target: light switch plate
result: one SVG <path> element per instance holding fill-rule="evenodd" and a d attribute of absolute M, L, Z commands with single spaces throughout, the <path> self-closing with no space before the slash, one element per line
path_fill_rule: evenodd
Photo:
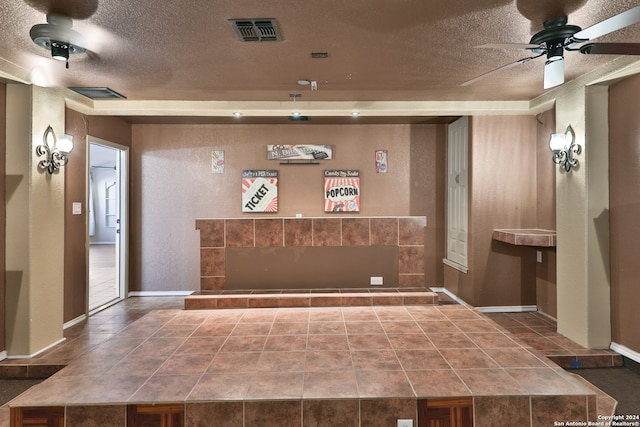
<path fill-rule="evenodd" d="M 398 419 L 397 422 L 397 427 L 413 427 L 413 420 L 409 419 Z"/>
<path fill-rule="evenodd" d="M 371 276 L 370 279 L 370 285 L 383 285 L 383 277 L 377 276 Z"/>
<path fill-rule="evenodd" d="M 75 215 L 81 215 L 82 213 L 82 203 L 80 202 L 73 202 L 72 205 L 72 214 Z"/>

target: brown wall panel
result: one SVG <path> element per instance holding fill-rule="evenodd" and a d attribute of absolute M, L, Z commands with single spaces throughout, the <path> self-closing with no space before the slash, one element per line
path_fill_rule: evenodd
<path fill-rule="evenodd" d="M 640 113 L 640 76 L 633 76 L 610 87 L 609 121 L 610 177 L 610 252 L 612 332 L 612 341 L 640 353 L 640 309 L 640 287 L 638 279 L 640 275 L 640 264 L 637 259 L 640 252 L 640 169 L 640 123 L 637 118 Z"/>
<path fill-rule="evenodd" d="M 469 182 L 469 272 L 465 274 L 444 266 L 446 287 L 467 302 L 476 306 L 513 305 L 536 305 L 536 277 L 535 248 L 509 245 L 491 240 L 495 228 L 517 229 L 536 228 L 538 219 L 536 142 L 537 142 L 536 118 L 531 116 L 477 116 L 470 119 L 469 160 L 470 177 Z"/>
<path fill-rule="evenodd" d="M 86 235 L 87 213 L 87 139 L 88 135 L 129 147 L 131 143 L 131 125 L 120 119 L 111 117 L 87 116 L 67 108 L 65 120 L 65 132 L 74 136 L 74 148 L 69 157 L 69 162 L 65 167 L 65 254 L 64 321 L 67 322 L 85 314 L 86 309 L 87 263 Z M 72 202 L 82 202 L 82 215 L 71 215 L 71 206 Z"/>
<path fill-rule="evenodd" d="M 442 180 L 443 167 L 444 125 L 329 125 L 293 124 L 289 125 L 134 125 L 132 149 L 131 228 L 131 290 L 146 291 L 195 290 L 200 288 L 199 237 L 194 225 L 196 218 L 245 218 L 304 217 L 332 217 L 323 211 L 323 169 L 358 169 L 361 177 L 361 212 L 353 217 L 427 215 L 427 229 L 441 227 L 438 200 L 443 190 L 436 187 Z M 275 169 L 279 171 L 279 212 L 275 214 L 246 214 L 241 212 L 241 174 L 243 169 Z M 271 144 L 328 144 L 333 146 L 333 158 L 315 166 L 285 166 L 266 158 L 266 145 Z M 226 153 L 224 174 L 211 174 L 211 150 L 222 150 Z M 388 150 L 389 165 L 387 174 L 376 174 L 374 152 L 378 149 Z M 433 233 L 425 245 L 430 258 L 438 257 L 438 234 Z M 430 287 L 438 278 L 427 277 Z"/>
<path fill-rule="evenodd" d="M 548 143 L 551 133 L 556 133 L 555 108 L 537 116 L 536 168 L 537 224 L 537 228 L 552 230 L 556 230 L 555 215 L 556 208 L 555 199 L 555 170 L 558 166 L 552 161 Z M 557 318 L 556 259 L 556 253 L 555 248 L 538 248 L 542 253 L 542 263 L 536 263 L 536 303 L 539 310 L 553 318 Z"/>
<path fill-rule="evenodd" d="M 267 248 L 227 248 L 226 253 L 226 280 L 225 289 L 297 289 L 346 288 L 371 288 L 370 276 L 382 277 L 386 288 L 398 283 L 398 248 L 390 246 L 375 247 L 353 246 L 342 247 L 289 247 Z"/>

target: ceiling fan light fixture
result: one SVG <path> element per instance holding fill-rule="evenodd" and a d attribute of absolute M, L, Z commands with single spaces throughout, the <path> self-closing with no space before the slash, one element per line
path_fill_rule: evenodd
<path fill-rule="evenodd" d="M 558 86 L 564 83 L 564 57 L 556 57 L 550 59 L 546 61 L 544 69 L 544 89 L 548 89 L 553 87 Z"/>
<path fill-rule="evenodd" d="M 57 41 L 51 41 L 50 45 L 51 47 L 51 52 L 52 58 L 61 61 L 68 61 L 69 57 L 69 45 L 65 43 Z"/>
<path fill-rule="evenodd" d="M 54 59 L 67 62 L 71 54 L 79 54 L 85 52 L 85 39 L 80 33 L 72 29 L 72 20 L 68 18 L 60 17 L 52 15 L 47 15 L 47 24 L 38 24 L 33 26 L 30 30 L 30 36 L 34 43 L 43 48 L 51 51 L 51 54 Z"/>

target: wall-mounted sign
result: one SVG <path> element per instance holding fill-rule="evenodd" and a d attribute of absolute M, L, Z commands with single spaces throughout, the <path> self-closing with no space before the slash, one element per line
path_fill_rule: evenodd
<path fill-rule="evenodd" d="M 211 153 L 211 174 L 224 174 L 224 151 L 220 150 L 212 150 Z"/>
<path fill-rule="evenodd" d="M 376 150 L 375 155 L 376 173 L 386 173 L 387 171 L 387 165 L 388 151 L 386 150 Z"/>
<path fill-rule="evenodd" d="M 324 191 L 325 203 L 324 212 L 360 212 L 360 179 L 358 170 L 324 170 Z"/>
<path fill-rule="evenodd" d="M 332 159 L 332 145 L 316 145 L 304 144 L 302 145 L 267 145 L 267 159 L 272 160 L 317 160 Z"/>
<path fill-rule="evenodd" d="M 242 173 L 242 212 L 278 212 L 278 170 L 244 170 Z"/>

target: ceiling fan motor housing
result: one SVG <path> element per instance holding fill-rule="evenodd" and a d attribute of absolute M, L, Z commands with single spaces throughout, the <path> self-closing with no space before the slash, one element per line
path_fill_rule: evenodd
<path fill-rule="evenodd" d="M 531 39 L 530 44 L 534 44 L 545 45 L 547 50 L 547 58 L 551 59 L 563 56 L 563 50 L 566 45 L 567 40 L 571 39 L 573 35 L 582 30 L 579 26 L 571 25 L 567 25 L 567 17 L 560 17 L 545 21 L 543 30 L 535 34 Z"/>
<path fill-rule="evenodd" d="M 85 39 L 80 33 L 72 29 L 72 19 L 51 15 L 47 15 L 47 24 L 42 24 L 34 25 L 30 31 L 30 35 L 35 44 L 47 50 L 55 50 L 64 49 L 70 54 L 77 54 L 85 52 Z"/>

